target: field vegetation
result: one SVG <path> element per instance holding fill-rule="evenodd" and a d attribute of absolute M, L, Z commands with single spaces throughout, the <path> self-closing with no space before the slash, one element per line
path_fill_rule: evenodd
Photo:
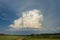
<path fill-rule="evenodd" d="M 0 36 L 0 40 L 60 40 L 60 34 L 58 33 L 59 34 L 55 33 L 57 34 L 37 34 L 25 35 L 5 35 L 1 34 Z"/>

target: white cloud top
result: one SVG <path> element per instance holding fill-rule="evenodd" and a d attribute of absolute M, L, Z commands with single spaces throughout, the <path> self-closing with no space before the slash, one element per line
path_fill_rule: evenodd
<path fill-rule="evenodd" d="M 40 10 L 38 10 L 34 9 L 34 10 L 27 11 L 22 13 L 22 17 L 18 18 L 19 19 L 14 20 L 13 24 L 11 24 L 8 26 L 12 29 L 18 29 L 16 30 L 23 28 L 41 28 L 42 27 L 41 24 L 42 26 L 41 22 L 43 21 L 43 16 Z"/>

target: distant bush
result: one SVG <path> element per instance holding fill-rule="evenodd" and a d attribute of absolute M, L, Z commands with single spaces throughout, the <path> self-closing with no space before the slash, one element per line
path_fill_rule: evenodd
<path fill-rule="evenodd" d="M 0 34 L 1 35 L 6 35 L 4 34 Z"/>

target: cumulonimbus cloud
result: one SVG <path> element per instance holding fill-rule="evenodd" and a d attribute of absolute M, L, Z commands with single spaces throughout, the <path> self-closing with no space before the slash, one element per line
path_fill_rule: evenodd
<path fill-rule="evenodd" d="M 42 26 L 41 22 L 43 21 L 43 16 L 40 10 L 38 10 L 34 9 L 34 10 L 27 11 L 22 13 L 22 17 L 18 18 L 19 19 L 14 20 L 13 24 L 11 24 L 8 26 L 12 29 L 16 29 L 27 28 L 41 28 L 42 27 L 41 24 Z"/>

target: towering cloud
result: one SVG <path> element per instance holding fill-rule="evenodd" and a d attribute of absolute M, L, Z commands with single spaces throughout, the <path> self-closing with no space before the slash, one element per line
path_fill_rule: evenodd
<path fill-rule="evenodd" d="M 43 21 L 43 16 L 40 10 L 38 10 L 34 9 L 34 10 L 27 11 L 22 13 L 22 17 L 18 18 L 19 19 L 14 20 L 13 24 L 11 24 L 8 26 L 12 29 L 16 29 L 27 28 L 41 28 L 42 27 L 41 24 L 42 26 L 41 22 Z"/>

